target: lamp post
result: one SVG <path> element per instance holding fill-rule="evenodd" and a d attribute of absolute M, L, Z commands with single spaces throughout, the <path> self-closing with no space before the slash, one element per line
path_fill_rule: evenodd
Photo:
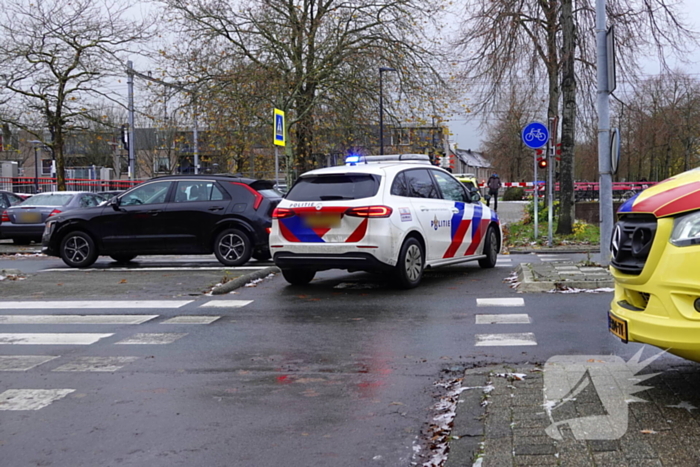
<path fill-rule="evenodd" d="M 28 142 L 32 144 L 34 150 L 35 162 L 35 193 L 39 193 L 39 178 L 38 149 L 39 145 L 43 145 L 42 141 L 36 140 L 32 140 Z"/>
<path fill-rule="evenodd" d="M 396 69 L 387 67 L 379 67 L 379 81 L 380 85 L 379 102 L 379 129 L 380 151 L 380 155 L 384 155 L 384 146 L 383 123 L 383 85 L 382 72 L 398 71 Z"/>

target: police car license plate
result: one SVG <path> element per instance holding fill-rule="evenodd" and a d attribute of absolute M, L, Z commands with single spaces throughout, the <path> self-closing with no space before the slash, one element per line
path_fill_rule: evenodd
<path fill-rule="evenodd" d="M 628 341 L 628 337 L 627 322 L 615 316 L 609 312 L 608 315 L 608 327 L 610 332 L 619 338 L 626 343 Z"/>
<path fill-rule="evenodd" d="M 305 224 L 311 228 L 326 228 L 339 227 L 341 218 L 340 214 L 315 214 L 313 215 L 309 215 L 304 217 Z"/>

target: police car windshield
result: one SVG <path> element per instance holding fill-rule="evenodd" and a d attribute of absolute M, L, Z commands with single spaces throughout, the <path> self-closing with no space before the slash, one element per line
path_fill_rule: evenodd
<path fill-rule="evenodd" d="M 375 196 L 378 190 L 380 181 L 380 176 L 372 174 L 331 174 L 327 175 L 318 175 L 301 177 L 294 185 L 285 198 L 292 201 L 318 201 L 341 200 L 353 200 Z"/>

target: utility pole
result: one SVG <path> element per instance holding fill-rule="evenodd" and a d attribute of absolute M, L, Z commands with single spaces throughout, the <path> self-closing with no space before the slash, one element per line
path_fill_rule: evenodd
<path fill-rule="evenodd" d="M 605 0 L 596 0 L 597 76 L 598 136 L 599 190 L 600 230 L 600 264 L 606 266 L 610 263 L 610 240 L 612 236 L 613 223 L 612 182 L 610 151 L 610 119 L 609 102 L 610 90 L 608 80 L 608 59 L 606 21 Z"/>

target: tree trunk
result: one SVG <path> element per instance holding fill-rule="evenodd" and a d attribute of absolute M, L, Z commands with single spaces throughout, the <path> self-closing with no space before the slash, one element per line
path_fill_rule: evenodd
<path fill-rule="evenodd" d="M 574 187 L 573 180 L 576 112 L 576 83 L 574 67 L 575 51 L 575 31 L 572 10 L 572 0 L 562 0 L 562 14 L 561 12 L 563 42 L 562 59 L 562 85 L 563 101 L 560 174 L 560 203 L 559 220 L 557 234 L 567 235 L 571 234 L 574 220 Z"/>

